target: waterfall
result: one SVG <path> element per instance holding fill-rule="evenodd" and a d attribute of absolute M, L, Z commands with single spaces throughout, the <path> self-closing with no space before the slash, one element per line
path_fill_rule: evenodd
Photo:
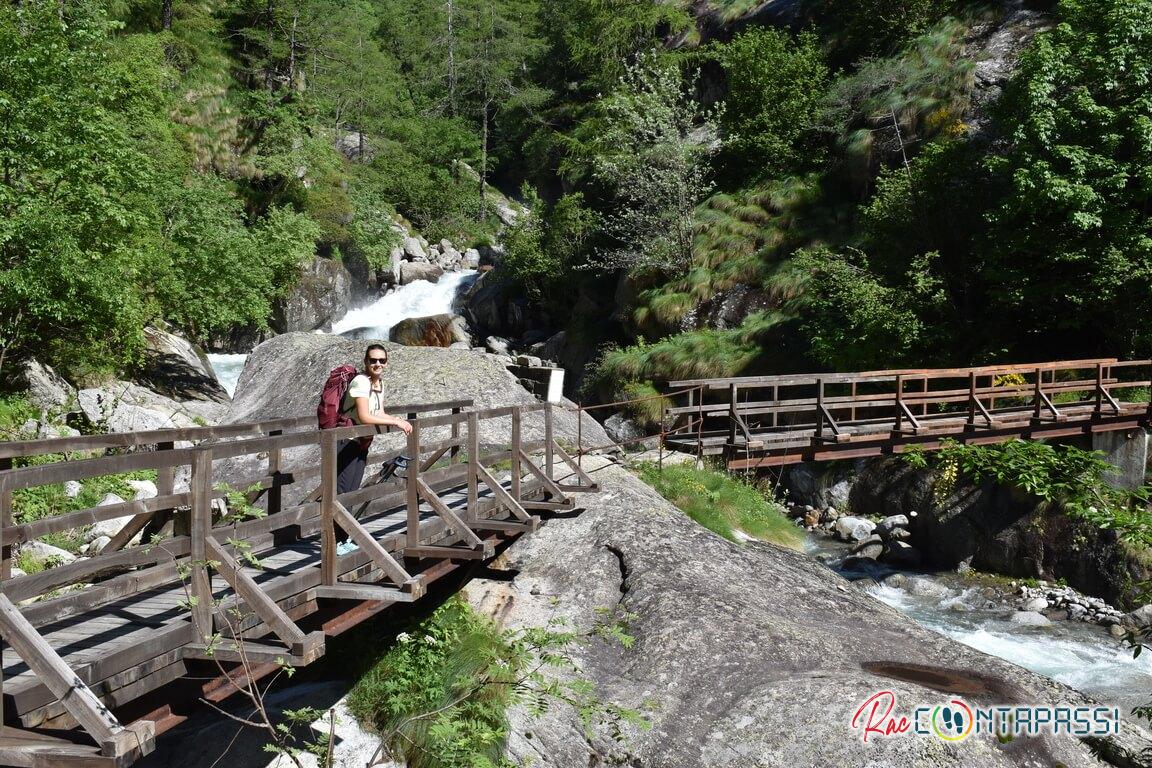
<path fill-rule="evenodd" d="M 350 311 L 333 325 L 332 334 L 353 334 L 357 337 L 387 339 L 391 328 L 401 320 L 412 317 L 421 317 L 451 312 L 457 294 L 471 286 L 477 278 L 477 272 L 472 269 L 446 274 L 436 283 L 418 280 L 401 287 L 367 306 Z"/>
<path fill-rule="evenodd" d="M 331 333 L 358 338 L 372 338 L 387 339 L 393 326 L 404 319 L 452 312 L 456 296 L 475 282 L 479 275 L 474 269 L 445 274 L 437 283 L 419 280 L 400 287 L 370 304 L 350 311 L 333 325 Z M 233 396 L 247 354 L 209 354 L 208 357 L 222 386 Z"/>

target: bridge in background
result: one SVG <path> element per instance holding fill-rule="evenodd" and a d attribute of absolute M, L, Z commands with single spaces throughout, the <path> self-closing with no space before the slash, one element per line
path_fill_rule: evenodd
<path fill-rule="evenodd" d="M 596 485 L 554 438 L 551 404 L 473 410 L 471 401 L 388 406 L 390 412 L 407 414 L 414 427 L 403 451 L 375 451 L 369 458 L 370 471 L 402 453 L 410 458 L 406 474 L 337 496 L 337 441 L 389 431 L 379 426 L 316 431 L 313 418 L 0 444 L 0 634 L 5 642 L 0 681 L 0 764 L 22 766 L 126 766 L 154 749 L 156 737 L 182 720 L 165 701 L 165 688 L 194 672 L 216 677 L 196 692 L 215 702 L 284 664 L 304 666 L 325 654 L 325 641 L 391 605 L 421 599 L 430 583 L 463 563 L 491 558 L 496 544 L 537 528 L 540 512 L 574 509 L 571 493 L 596 490 Z M 153 498 L 90 508 L 30 521 L 13 520 L 13 496 L 35 488 L 140 470 L 155 470 L 159 494 Z M 34 573 L 12 577 L 13 546 L 126 515 L 132 518 L 96 555 Z M 131 542 L 171 523 L 174 535 L 144 544 Z M 359 547 L 343 555 L 337 552 L 338 527 Z M 529 421 L 544 438 L 532 443 L 521 438 Z M 314 458 L 287 468 L 290 450 Z M 504 439 L 481 443 L 481 426 Z M 235 476 L 246 465 L 249 476 Z"/>
<path fill-rule="evenodd" d="M 946 438 L 975 444 L 1129 431 L 1149 425 L 1152 361 L 1102 358 L 1032 364 L 945 369 L 917 369 L 684 380 L 671 382 L 667 414 L 677 425 L 664 437 L 667 447 L 700 455 L 721 455 L 733 471 L 784 465 L 812 460 L 843 459 L 897 453 L 913 447 L 932 450 Z"/>

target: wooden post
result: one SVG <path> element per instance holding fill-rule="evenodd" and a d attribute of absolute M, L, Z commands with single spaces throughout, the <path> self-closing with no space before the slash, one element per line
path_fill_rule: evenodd
<path fill-rule="evenodd" d="M 1094 415 L 1097 417 L 1101 416 L 1103 396 L 1102 398 L 1103 388 L 1103 367 L 1101 363 L 1097 363 L 1096 368 L 1096 377 L 1095 404 Z"/>
<path fill-rule="evenodd" d="M 544 422 L 545 432 L 544 436 L 545 444 L 545 472 L 550 479 L 554 477 L 553 470 L 554 457 L 553 444 L 553 405 L 546 402 L 544 412 Z"/>
<path fill-rule="evenodd" d="M 480 446 L 479 439 L 479 416 L 474 410 L 468 414 L 468 446 L 467 450 L 468 468 L 468 480 L 466 520 L 475 520 L 478 502 L 478 473 Z"/>
<path fill-rule="evenodd" d="M 772 414 L 772 425 L 774 429 L 778 426 L 779 404 L 779 385 L 773 385 L 772 390 L 772 399 L 775 405 Z"/>
<path fill-rule="evenodd" d="M 851 402 L 850 415 L 850 421 L 855 421 L 857 412 L 856 408 L 857 386 L 857 382 L 852 380 L 850 391 Z"/>
<path fill-rule="evenodd" d="M 730 412 L 729 417 L 730 421 L 729 426 L 728 442 L 729 450 L 734 449 L 736 443 L 737 431 L 738 405 L 737 385 L 731 382 L 729 398 Z"/>
<path fill-rule="evenodd" d="M 903 379 L 901 374 L 897 374 L 895 378 L 896 391 L 895 394 L 895 425 L 894 430 L 899 431 L 902 427 L 902 395 Z"/>
<path fill-rule="evenodd" d="M 418 421 L 411 421 L 412 429 L 408 436 L 407 447 L 408 453 L 411 458 L 406 474 L 407 492 L 407 517 L 406 548 L 412 548 L 420 545 L 420 535 L 419 486 L 418 481 L 420 474 L 420 426 Z"/>
<path fill-rule="evenodd" d="M 335 433 L 326 430 L 321 432 L 321 480 L 320 485 L 321 507 L 321 574 L 322 584 L 326 586 L 336 585 L 337 577 L 337 560 L 334 521 L 337 490 L 338 469 L 337 462 L 337 438 Z"/>
<path fill-rule="evenodd" d="M 112 713 L 35 629 L 6 596 L 0 595 L 0 629 L 18 655 L 81 726 L 101 747 L 103 754 L 108 757 L 117 757 L 117 737 L 124 729 Z M 56 764 L 50 756 L 46 762 Z"/>
<path fill-rule="evenodd" d="M 816 410 L 815 414 L 816 424 L 815 435 L 817 439 L 821 439 L 823 435 L 823 419 L 822 415 L 823 409 L 824 384 L 822 379 L 817 379 L 816 383 L 817 385 Z"/>
<path fill-rule="evenodd" d="M 267 514 L 271 515 L 280 512 L 282 508 L 282 487 L 277 483 L 281 464 L 281 448 L 274 448 L 268 451 L 268 474 L 272 484 L 268 491 L 267 498 Z M 269 437 L 283 435 L 283 430 L 269 430 Z"/>
<path fill-rule="evenodd" d="M 191 565 L 190 588 L 193 635 L 192 643 L 209 643 L 213 634 L 213 598 L 207 560 L 206 538 L 211 535 L 212 523 L 211 499 L 212 495 L 212 449 L 201 449 L 196 454 L 192 464 L 191 491 L 192 510 L 190 551 Z"/>
<path fill-rule="evenodd" d="M 1041 415 L 1041 401 L 1042 388 L 1041 386 L 1042 370 L 1037 368 L 1035 372 L 1036 379 L 1035 382 L 1034 405 L 1034 418 L 1039 419 Z"/>
<path fill-rule="evenodd" d="M 459 445 L 455 445 L 449 450 L 448 457 L 448 465 L 456 463 L 460 451 Z M 451 438 L 454 442 L 458 442 L 460 438 L 460 421 L 453 421 L 451 428 Z M 451 408 L 451 415 L 456 416 L 461 414 L 462 410 L 459 406 Z"/>
<path fill-rule="evenodd" d="M 0 527 L 9 527 L 13 525 L 12 490 L 2 490 L 0 494 Z M 11 578 L 12 556 L 12 547 L 0 540 L 0 581 L 5 581 Z M 12 470 L 13 462 L 12 458 L 2 458 L 0 462 L 0 471 Z M 4 722 L 0 719 L 0 725 Z"/>
<path fill-rule="evenodd" d="M 928 408 L 928 401 L 927 397 L 928 389 L 928 378 L 926 375 L 922 380 L 922 386 L 921 390 L 924 397 L 921 406 L 921 415 L 926 417 Z"/>
<path fill-rule="evenodd" d="M 522 500 L 521 495 L 521 480 L 522 476 L 521 453 L 521 426 L 522 416 L 520 407 L 514 406 L 511 416 L 511 440 L 512 446 L 511 469 L 511 494 L 518 502 Z"/>
<path fill-rule="evenodd" d="M 577 449 L 576 458 L 578 467 L 582 467 L 583 446 L 582 445 L 582 425 L 584 412 L 582 406 L 578 402 L 576 411 L 577 419 Z M 663 425 L 663 419 L 661 423 Z"/>
<path fill-rule="evenodd" d="M 191 529 L 190 512 L 173 510 L 168 510 L 155 513 L 143 530 L 142 541 L 146 543 L 159 536 L 170 519 L 172 523 L 172 533 L 173 537 L 190 535 Z M 175 471 L 176 467 L 172 465 L 157 468 L 157 477 L 156 484 L 158 496 L 165 496 L 174 493 Z M 170 451 L 176 447 L 173 441 L 157 443 L 157 452 Z"/>
<path fill-rule="evenodd" d="M 968 424 L 975 425 L 976 407 L 976 375 L 974 371 L 969 371 L 969 391 Z"/>

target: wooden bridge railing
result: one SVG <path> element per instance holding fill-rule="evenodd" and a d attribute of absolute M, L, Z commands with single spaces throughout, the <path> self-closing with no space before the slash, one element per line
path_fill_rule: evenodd
<path fill-rule="evenodd" d="M 533 510 L 572 508 L 566 492 L 594 490 L 596 486 L 554 438 L 552 405 L 546 403 L 480 410 L 464 400 L 439 403 L 392 405 L 387 411 L 406 414 L 414 427 L 403 448 L 384 448 L 368 455 L 369 468 L 404 454 L 411 458 L 403 476 L 337 495 L 337 448 L 340 440 L 396 431 L 388 427 L 360 426 L 318 431 L 313 418 L 278 419 L 248 424 L 0 443 L 0 543 L 4 552 L 0 583 L 0 633 L 47 689 L 17 702 L 19 722 L 25 726 L 77 723 L 97 742 L 104 756 L 120 760 L 150 751 L 153 735 L 145 726 L 123 729 L 88 685 L 122 671 L 111 667 L 74 669 L 38 633 L 37 629 L 76 615 L 98 612 L 102 605 L 166 585 L 183 583 L 189 615 L 181 622 L 162 626 L 138 656 L 164 663 L 136 685 L 162 684 L 172 678 L 185 658 L 239 659 L 241 638 L 248 659 L 306 664 L 324 653 L 324 633 L 304 633 L 281 603 L 285 595 L 268 594 L 247 571 L 244 557 L 319 534 L 320 558 L 299 581 L 310 589 L 310 598 L 338 598 L 395 602 L 416 600 L 425 592 L 424 578 L 409 565 L 419 558 L 480 559 L 492 556 L 492 543 L 477 533 L 532 531 L 538 523 Z M 140 470 L 156 470 L 158 496 L 23 521 L 13 519 L 13 494 L 24 490 Z M 101 550 L 84 559 L 12 578 L 10 553 L 17 544 L 132 514 L 132 519 Z M 404 508 L 406 524 L 396 536 L 401 549 L 389 548 L 361 522 L 366 514 Z M 230 489 L 215 482 L 225 468 L 233 486 L 261 510 L 257 517 L 228 508 Z M 529 443 L 521 439 L 525 417 L 542 421 L 543 440 Z M 454 510 L 440 495 L 453 488 L 466 488 L 467 504 Z M 337 553 L 337 526 L 360 548 L 348 554 Z M 554 480 L 554 464 L 561 461 L 578 480 L 567 484 Z M 512 482 L 507 489 L 491 467 L 498 462 L 509 462 Z M 211 574 L 221 577 L 232 595 L 221 602 Z M 421 503 L 430 506 L 438 525 L 422 524 Z M 261 464 L 258 472 L 242 477 L 240 459 Z M 171 520 L 173 536 L 147 542 Z M 508 435 L 493 445 L 481 440 L 486 424 L 490 434 Z M 4 686 L 0 678 L 0 725 L 5 721 Z M 117 451 L 111 455 L 72 458 L 101 450 Z"/>
<path fill-rule="evenodd" d="M 676 403 L 666 411 L 672 417 L 696 418 L 701 424 L 694 441 L 707 452 L 732 454 L 780 446 L 818 445 L 864 439 L 897 439 L 942 432 L 965 432 L 997 429 L 1024 422 L 1030 425 L 1066 421 L 1070 412 L 1081 420 L 1121 414 L 1124 390 L 1152 387 L 1152 360 L 1120 361 L 1115 358 L 945 369 L 917 369 L 683 380 L 668 383 L 671 389 L 688 389 L 686 402 Z"/>

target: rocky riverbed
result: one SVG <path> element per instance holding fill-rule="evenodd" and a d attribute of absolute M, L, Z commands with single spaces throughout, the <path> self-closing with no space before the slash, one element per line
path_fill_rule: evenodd
<path fill-rule="evenodd" d="M 1133 658 L 1132 649 L 1121 640 L 1125 634 L 1149 623 L 1152 606 L 1128 613 L 1062 584 L 1008 579 L 972 571 L 931 572 L 901 568 L 860 555 L 862 542 L 851 539 L 852 532 L 871 538 L 851 517 L 843 517 L 839 526 L 817 527 L 809 536 L 808 553 L 849 580 L 865 593 L 903 612 L 921 625 L 961 643 L 1019 665 L 1125 710 L 1148 703 L 1152 682 L 1152 657 Z"/>

